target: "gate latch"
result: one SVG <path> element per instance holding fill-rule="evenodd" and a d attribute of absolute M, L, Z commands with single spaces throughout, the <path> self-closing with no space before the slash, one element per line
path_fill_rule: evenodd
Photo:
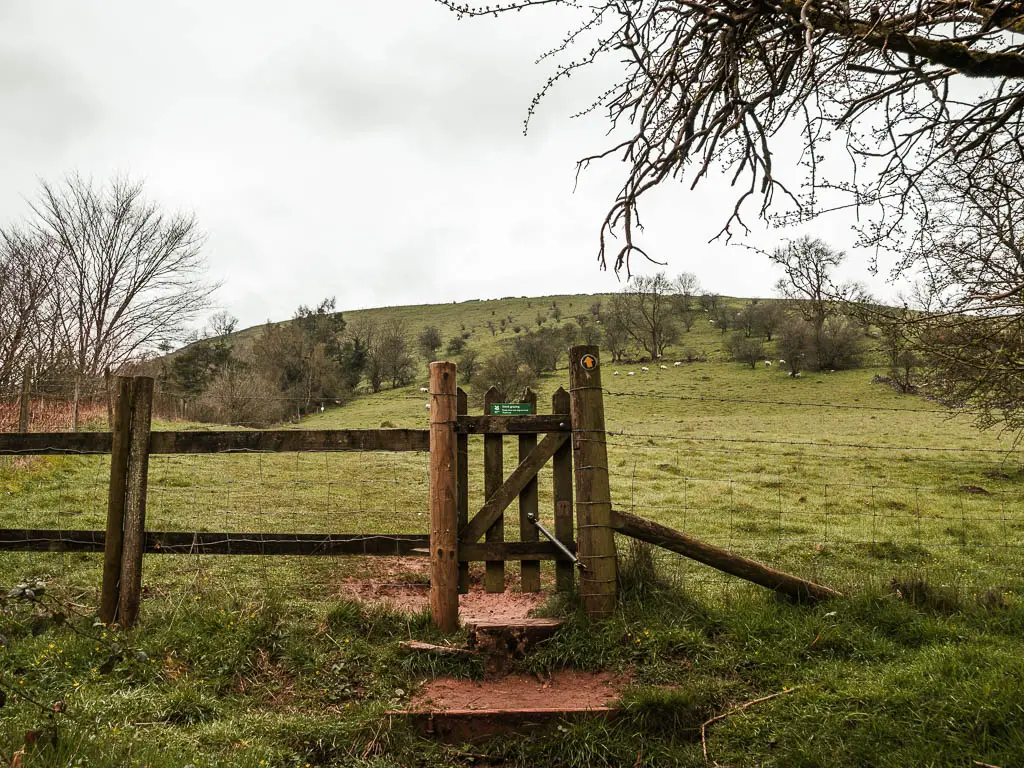
<path fill-rule="evenodd" d="M 560 541 L 538 520 L 534 514 L 529 513 L 526 518 L 569 559 L 573 562 L 573 564 L 582 570 L 587 570 L 586 566 Z"/>

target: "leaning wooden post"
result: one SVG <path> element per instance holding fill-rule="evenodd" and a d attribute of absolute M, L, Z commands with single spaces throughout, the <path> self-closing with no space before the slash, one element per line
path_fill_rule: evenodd
<path fill-rule="evenodd" d="M 19 423 L 19 433 L 27 433 L 29 429 L 30 411 L 30 403 L 31 383 L 32 369 L 31 365 L 26 365 L 23 372 L 22 385 L 20 394 Z"/>
<path fill-rule="evenodd" d="M 458 627 L 458 595 L 459 581 L 458 556 L 457 445 L 455 430 L 457 415 L 457 401 L 456 364 L 451 362 L 432 362 L 430 366 L 430 508 L 431 519 L 430 540 L 430 608 L 434 623 L 445 633 L 455 632 Z"/>
<path fill-rule="evenodd" d="M 553 459 L 553 491 L 555 535 L 561 542 L 566 543 L 573 541 L 573 507 L 572 503 L 573 485 L 572 462 L 572 446 L 567 442 L 555 452 Z M 572 591 L 574 584 L 574 568 L 571 562 L 559 559 L 556 563 L 556 587 L 558 591 Z M 565 425 L 569 426 L 570 416 L 570 396 L 561 386 L 552 396 L 552 413 L 564 415 Z"/>
<path fill-rule="evenodd" d="M 538 489 L 538 481 L 535 475 L 519 494 L 520 532 L 520 542 L 539 542 L 539 533 L 529 518 L 531 514 L 535 520 L 539 518 Z M 541 588 L 541 572 L 539 560 L 521 560 L 521 592 L 539 592 Z M 524 434 L 519 436 L 518 446 L 520 463 L 524 460 L 537 445 L 537 434 Z M 521 402 L 529 404 L 531 414 L 537 414 L 537 394 L 527 387 Z"/>
<path fill-rule="evenodd" d="M 468 523 L 469 517 L 468 460 L 468 434 L 463 433 L 457 436 L 457 480 L 458 527 L 461 531 Z M 459 594 L 468 593 L 470 584 L 469 562 L 459 562 Z M 457 389 L 457 415 L 468 415 L 468 398 L 466 392 L 461 388 Z"/>
<path fill-rule="evenodd" d="M 593 617 L 609 616 L 615 608 L 617 583 L 617 564 L 612 516 L 600 367 L 598 346 L 590 345 L 572 346 L 569 351 L 572 438 L 576 492 L 578 557 L 581 563 L 580 589 L 586 612 Z"/>
<path fill-rule="evenodd" d="M 100 603 L 98 614 L 101 621 L 110 624 L 116 620 L 119 600 L 119 584 L 121 576 L 126 482 L 131 423 L 132 379 L 118 376 L 116 384 L 117 389 L 112 436 L 112 446 L 104 552 L 104 559 Z"/>
<path fill-rule="evenodd" d="M 117 618 L 118 623 L 125 627 L 132 626 L 137 619 L 141 600 L 143 555 L 145 551 L 145 521 L 149 450 L 153 388 L 153 379 L 149 377 L 133 377 L 131 389 L 131 426 L 129 439 L 124 508 L 124 528 L 119 603 Z"/>

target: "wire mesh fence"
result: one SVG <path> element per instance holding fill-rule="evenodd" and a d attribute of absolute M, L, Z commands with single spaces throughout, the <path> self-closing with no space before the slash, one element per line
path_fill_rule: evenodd
<path fill-rule="evenodd" d="M 1024 488 L 1020 488 L 1021 470 L 1001 452 L 948 447 L 816 443 L 765 439 L 719 442 L 711 436 L 612 431 L 606 436 L 614 507 L 659 522 L 720 547 L 805 578 L 846 589 L 912 576 L 968 590 L 1024 588 Z M 735 580 L 670 552 L 658 551 L 658 559 L 667 570 L 695 586 L 736 584 Z M 978 476 L 992 480 L 979 485 Z"/>
<path fill-rule="evenodd" d="M 740 434 L 709 429 L 715 419 L 683 418 L 668 409 L 638 420 L 627 404 L 634 400 L 665 402 L 685 395 L 608 391 L 608 433 L 594 437 L 606 443 L 614 506 L 783 570 L 845 590 L 913 574 L 968 590 L 1024 588 L 1024 478 L 1017 454 L 960 440 L 901 441 L 897 423 L 868 440 L 861 434 L 826 429 L 833 410 L 869 420 L 876 412 L 892 420 L 904 412 L 914 418 L 933 409 L 711 396 L 719 421 L 776 406 L 784 413 L 812 413 L 811 420 L 788 434 L 774 425 Z M 423 453 L 326 453 L 219 453 L 196 455 L 154 455 L 150 458 L 147 527 L 150 531 L 261 533 L 272 543 L 274 534 L 427 533 L 428 457 Z M 374 563 L 329 555 L 318 557 L 192 554 L 146 556 L 144 585 L 153 594 L 244 594 L 268 588 L 285 590 L 297 599 L 318 599 L 337 594 L 340 580 Z M 14 457 L 0 457 L 0 528 L 66 530 L 104 530 L 110 456 Z M 33 577 L 57 577 L 85 600 L 98 592 L 101 556 L 88 553 L 4 553 L 0 559 L 0 583 Z M 658 551 L 661 565 L 695 588 L 730 589 L 738 581 L 672 553 Z M 483 466 L 475 446 L 469 455 L 470 498 L 483 500 Z M 551 484 L 544 469 L 540 484 L 541 519 L 551 515 Z M 514 502 L 505 513 L 506 539 L 518 539 L 518 510 Z M 506 439 L 504 459 L 506 477 L 518 463 L 514 437 Z M 423 570 L 410 565 L 408 579 L 423 581 Z M 56 403 L 57 390 L 37 394 Z M 106 424 L 104 401 L 96 421 Z"/>

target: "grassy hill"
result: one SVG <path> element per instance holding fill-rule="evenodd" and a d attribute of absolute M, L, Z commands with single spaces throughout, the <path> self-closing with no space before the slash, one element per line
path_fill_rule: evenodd
<path fill-rule="evenodd" d="M 547 736 L 446 748 L 418 738 L 383 713 L 406 702 L 425 676 L 480 676 L 479 665 L 408 658 L 397 646 L 402 639 L 438 640 L 425 618 L 350 603 L 339 596 L 345 580 L 392 567 L 395 580 L 423 580 L 415 569 L 353 559 L 160 556 L 147 557 L 142 625 L 129 634 L 92 626 L 89 611 L 97 593 L 98 555 L 0 555 L 0 585 L 41 577 L 66 614 L 63 624 L 40 622 L 35 607 L 6 603 L 0 618 L 0 687 L 29 695 L 0 710 L 0 763 L 23 744 L 25 732 L 53 721 L 32 702 L 67 701 L 59 746 L 28 765 L 258 766 L 705 765 L 699 726 L 714 715 L 733 713 L 706 730 L 710 758 L 732 766 L 1015 765 L 1024 750 L 1024 640 L 1024 473 L 1011 436 L 985 431 L 923 399 L 872 383 L 873 368 L 790 378 L 776 366 L 751 368 L 724 359 L 721 333 L 703 319 L 669 353 L 669 368 L 603 365 L 613 505 L 844 591 L 844 598 L 815 608 L 784 604 L 763 591 L 668 553 L 634 550 L 620 538 L 625 566 L 622 607 L 610 621 L 596 625 L 557 600 L 547 610 L 568 616 L 568 627 L 516 669 L 543 676 L 560 669 L 607 670 L 631 679 L 620 720 L 564 726 Z M 151 529 L 306 532 L 425 532 L 427 460 L 425 454 L 348 454 L 160 456 L 150 464 L 148 524 Z M 65 457 L 0 463 L 0 526 L 102 529 L 106 506 L 106 457 Z M 566 317 L 604 297 L 565 296 L 367 310 L 366 316 L 403 316 L 413 331 L 432 323 L 451 336 L 465 324 L 474 345 L 496 344 L 485 323 L 509 314 L 523 324 L 557 300 Z M 407 387 L 366 395 L 303 420 L 296 428 L 426 427 L 425 366 L 420 380 Z M 483 503 L 481 440 L 470 440 L 470 506 Z M 540 380 L 541 411 L 568 378 L 564 366 Z M 708 352 L 709 362 L 674 366 L 671 361 L 687 345 Z M 551 515 L 550 474 L 540 477 L 542 518 Z M 145 655 L 127 655 L 108 668 L 114 642 Z M 507 538 L 518 536 L 516 505 L 505 514 Z M 506 471 L 515 465 L 515 440 L 507 439 Z M 736 706 L 787 691 L 741 712 Z M 514 591 L 518 568 L 508 565 L 508 587 Z M 159 430 L 195 426 L 162 421 Z"/>

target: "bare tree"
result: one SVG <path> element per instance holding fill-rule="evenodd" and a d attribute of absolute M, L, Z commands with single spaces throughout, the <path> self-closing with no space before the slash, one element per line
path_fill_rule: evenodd
<path fill-rule="evenodd" d="M 897 348 L 911 352 L 922 362 L 924 384 L 931 395 L 950 407 L 974 411 L 979 424 L 984 427 L 1000 424 L 1015 429 L 1024 428 L 1024 210 L 1024 152 L 1006 150 L 999 161 L 983 158 L 972 168 L 954 165 L 933 179 L 927 194 L 932 202 L 927 211 L 928 227 L 920 226 L 913 250 L 906 255 L 907 262 L 922 265 L 923 277 L 914 304 L 915 311 L 904 313 L 898 331 L 902 337 Z"/>
<path fill-rule="evenodd" d="M 792 241 L 774 251 L 770 256 L 771 261 L 783 268 L 786 276 L 775 285 L 780 295 L 790 300 L 792 309 L 813 325 L 816 334 L 820 335 L 826 319 L 837 313 L 841 289 L 836 286 L 832 278 L 833 271 L 845 260 L 845 253 L 833 249 L 820 239 L 806 236 Z"/>
<path fill-rule="evenodd" d="M 626 178 L 601 227 L 599 259 L 628 270 L 630 256 L 645 253 L 636 240 L 639 202 L 648 191 L 671 179 L 685 179 L 693 186 L 721 166 L 739 192 L 722 232 L 742 223 L 746 202 L 762 216 L 790 214 L 803 219 L 843 204 L 857 205 L 867 223 L 865 238 L 880 243 L 899 241 L 910 206 L 930 204 L 920 185 L 939 167 L 974 153 L 989 155 L 1024 147 L 1024 8 L 1017 2 L 982 0 L 968 3 L 943 0 L 896 0 L 882 5 L 870 0 L 779 0 L 770 4 L 756 0 L 639 0 L 630 3 L 607 0 L 584 4 L 563 0 L 521 0 L 484 8 L 448 0 L 438 0 L 462 17 L 553 5 L 576 9 L 578 21 L 550 56 L 562 60 L 530 108 L 527 121 L 543 94 L 581 68 L 611 56 L 626 68 L 593 106 L 604 111 L 620 139 L 612 147 L 580 160 L 581 167 L 601 157 L 623 157 L 627 163 Z M 776 163 L 776 149 L 784 144 L 788 153 L 798 130 L 804 142 L 797 162 Z M 609 255 L 609 236 L 625 236 Z M 981 180 L 971 179 L 972 188 L 983 190 Z"/>
<path fill-rule="evenodd" d="M 680 299 L 680 311 L 686 312 L 692 309 L 693 301 L 701 292 L 701 288 L 699 280 L 695 274 L 691 272 L 683 272 L 678 275 L 673 282 L 676 291 Z"/>
<path fill-rule="evenodd" d="M 216 286 L 204 281 L 203 237 L 192 214 L 166 214 L 144 197 L 142 185 L 119 176 L 103 187 L 74 174 L 59 185 L 43 183 L 39 197 L 32 205 L 34 235 L 57 251 L 53 301 L 54 312 L 52 332 L 70 356 L 75 371 L 86 376 L 97 375 L 107 366 L 115 367 L 148 351 L 180 341 L 197 314 L 206 307 Z"/>
<path fill-rule="evenodd" d="M 678 339 L 678 330 L 673 313 L 673 302 L 674 288 L 663 271 L 651 276 L 632 276 L 622 291 L 612 297 L 612 313 L 635 343 L 645 350 L 652 360 L 660 357 L 669 345 Z"/>
<path fill-rule="evenodd" d="M 19 382 L 25 367 L 29 362 L 54 367 L 60 357 L 57 349 L 50 349 L 56 341 L 51 331 L 54 287 L 56 272 L 56 255 L 47 240 L 16 228 L 0 230 L 0 389 L 7 389 Z"/>
<path fill-rule="evenodd" d="M 415 373 L 415 367 L 409 344 L 409 332 L 404 322 L 397 318 L 391 318 L 379 325 L 370 348 L 369 357 L 372 362 L 370 367 L 377 371 L 382 380 L 390 380 L 392 388 L 407 385 Z M 373 390 L 379 392 L 379 383 Z"/>

